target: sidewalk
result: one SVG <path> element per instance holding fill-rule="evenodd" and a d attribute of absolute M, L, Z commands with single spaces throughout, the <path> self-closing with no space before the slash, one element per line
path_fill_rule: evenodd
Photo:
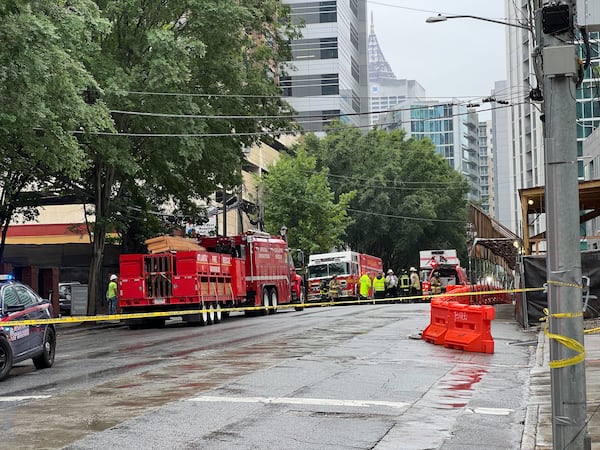
<path fill-rule="evenodd" d="M 530 371 L 529 402 L 527 410 L 525 427 L 521 450 L 553 450 L 551 397 L 552 393 L 549 360 L 550 343 L 542 328 L 540 327 L 538 342 L 535 358 Z M 585 334 L 584 341 L 586 356 L 586 371 L 585 376 L 586 380 L 587 412 L 588 421 L 587 430 L 591 437 L 591 450 L 600 450 L 600 334 Z M 598 327 L 598 321 L 585 321 L 584 325 L 585 329 Z"/>

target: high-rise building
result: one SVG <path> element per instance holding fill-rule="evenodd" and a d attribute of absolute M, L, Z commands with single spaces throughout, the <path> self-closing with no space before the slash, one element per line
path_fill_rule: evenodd
<path fill-rule="evenodd" d="M 492 124 L 491 120 L 479 122 L 478 131 L 479 159 L 480 193 L 480 208 L 489 215 L 493 215 L 494 196 L 493 183 L 493 161 Z"/>
<path fill-rule="evenodd" d="M 368 38 L 368 61 L 370 108 L 371 116 L 371 124 L 376 124 L 379 120 L 379 112 L 385 112 L 390 110 L 399 104 L 410 99 L 415 100 L 420 100 L 425 99 L 425 90 L 416 80 L 397 79 L 391 67 L 387 61 L 379 45 L 375 30 L 373 16 L 371 13 L 371 21 L 370 30 Z"/>
<path fill-rule="evenodd" d="M 449 165 L 466 177 L 470 184 L 469 200 L 478 202 L 481 198 L 480 185 L 478 129 L 479 122 L 477 112 L 472 108 L 468 108 L 458 102 L 446 103 L 434 101 L 417 101 L 409 100 L 397 106 L 395 110 L 381 115 L 380 123 L 383 129 L 404 129 L 408 138 L 420 139 L 429 138 L 436 147 L 436 151 L 448 161 Z"/>
<path fill-rule="evenodd" d="M 489 212 L 492 217 L 518 235 L 522 234 L 518 226 L 520 214 L 520 209 L 515 205 L 519 205 L 518 193 L 516 189 L 515 156 L 514 149 L 509 140 L 509 122 L 511 110 L 511 106 L 500 105 L 496 104 L 492 109 L 493 192 L 493 202 Z M 507 101 L 511 101 L 510 91 L 508 88 L 508 84 L 505 80 L 496 82 L 492 94 L 493 98 Z"/>
<path fill-rule="evenodd" d="M 541 112 L 539 103 L 528 100 L 530 92 L 535 94 L 542 85 L 542 79 L 538 80 L 536 76 L 538 61 L 531 56 L 535 46 L 532 33 L 528 29 L 513 27 L 506 27 L 507 35 L 507 82 L 510 87 L 513 98 L 522 100 L 513 102 L 510 111 L 507 137 L 514 156 L 514 178 L 509 186 L 505 186 L 506 192 L 515 194 L 521 189 L 541 186 L 545 185 L 543 131 L 540 116 Z M 508 20 L 513 23 L 527 23 L 531 4 L 529 0 L 519 0 L 518 4 L 510 0 L 506 0 L 506 10 Z M 517 216 L 516 231 L 510 224 L 502 222 L 505 226 L 510 227 L 520 235 L 524 234 L 519 202 L 512 205 Z M 534 236 L 545 230 L 543 220 L 538 219 L 530 221 L 529 235 Z"/>
<path fill-rule="evenodd" d="M 346 2 L 329 1 L 283 0 L 291 9 L 292 20 L 296 23 L 304 22 L 305 26 L 302 30 L 302 37 L 291 42 L 292 56 L 287 75 L 280 77 L 284 97 L 298 113 L 297 122 L 307 131 L 320 133 L 329 121 L 339 118 L 342 122 L 365 128 L 369 125 L 368 108 L 367 37 L 366 0 L 350 0 Z"/>
<path fill-rule="evenodd" d="M 511 147 L 514 176 L 510 180 L 511 184 L 498 189 L 506 189 L 502 195 L 516 195 L 519 189 L 545 186 L 545 167 L 543 125 L 540 104 L 542 93 L 538 88 L 542 87 L 543 80 L 538 78 L 542 73 L 539 66 L 540 62 L 534 55 L 535 44 L 532 32 L 523 28 L 507 27 L 507 68 L 508 82 L 514 99 L 521 101 L 514 101 L 509 114 L 506 130 L 509 143 Z M 600 64 L 600 55 L 597 50 L 600 40 L 599 32 L 589 33 L 590 64 L 575 95 L 577 103 L 577 150 L 580 181 L 584 176 L 584 165 L 583 142 L 600 123 L 600 104 L 598 100 L 598 75 L 593 72 Z M 529 0 L 505 0 L 507 19 L 513 23 L 529 23 L 532 16 L 532 6 Z M 512 223 L 505 222 L 507 215 L 503 205 L 501 223 L 523 235 L 520 205 L 518 199 L 510 204 L 513 209 L 510 216 L 511 222 L 514 216 L 517 222 L 515 230 Z M 529 236 L 535 236 L 545 231 L 545 220 L 539 215 L 529 221 Z M 580 58 L 585 62 L 587 54 L 581 43 L 579 50 Z"/>

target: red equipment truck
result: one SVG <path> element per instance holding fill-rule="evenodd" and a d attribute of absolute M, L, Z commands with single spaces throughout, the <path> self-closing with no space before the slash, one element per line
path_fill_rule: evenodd
<path fill-rule="evenodd" d="M 167 318 L 180 315 L 187 322 L 205 325 L 220 322 L 223 316 L 222 308 L 265 307 L 260 312 L 264 314 L 275 312 L 278 305 L 297 303 L 296 311 L 302 309 L 300 296 L 302 279 L 296 272 L 285 240 L 262 232 L 248 232 L 241 235 L 229 237 L 202 237 L 198 243 L 207 250 L 169 252 L 153 254 L 123 254 L 120 258 L 119 306 L 123 314 L 161 312 L 174 313 L 158 317 L 127 318 L 126 322 L 133 328 L 142 324 L 162 326 Z M 181 312 L 206 309 L 206 312 L 195 314 L 181 314 Z"/>
<path fill-rule="evenodd" d="M 308 279 L 308 302 L 320 301 L 325 299 L 324 292 L 322 287 L 327 286 L 333 275 L 336 275 L 341 287 L 339 299 L 356 299 L 359 295 L 359 289 L 358 280 L 363 273 L 368 273 L 372 279 L 383 270 L 382 260 L 377 257 L 350 251 L 342 251 L 319 254 L 314 254 L 309 256 L 309 262 L 307 267 Z"/>

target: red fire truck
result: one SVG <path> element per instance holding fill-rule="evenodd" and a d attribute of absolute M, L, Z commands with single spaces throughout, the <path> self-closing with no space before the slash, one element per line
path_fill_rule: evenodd
<path fill-rule="evenodd" d="M 372 278 L 384 270 L 381 258 L 351 251 L 342 251 L 310 255 L 307 268 L 308 284 L 308 302 L 321 301 L 324 296 L 322 290 L 322 285 L 327 285 L 333 275 L 336 275 L 341 285 L 340 299 L 345 298 L 358 298 L 359 292 L 358 280 L 363 273 L 368 273 Z"/>
<path fill-rule="evenodd" d="M 180 315 L 187 322 L 205 325 L 221 322 L 223 315 L 222 308 L 252 307 L 259 306 L 261 314 L 274 313 L 280 304 L 298 304 L 295 310 L 301 310 L 302 300 L 300 296 L 302 279 L 296 272 L 286 243 L 283 239 L 261 232 L 249 232 L 242 235 L 227 237 L 203 237 L 198 241 L 206 250 L 168 252 L 153 254 L 123 254 L 120 258 L 119 306 L 123 314 L 161 312 L 173 312 L 172 316 Z M 162 326 L 170 314 L 157 317 L 128 318 L 127 322 L 131 328 L 144 324 Z M 180 314 L 188 310 L 207 310 L 197 314 Z"/>

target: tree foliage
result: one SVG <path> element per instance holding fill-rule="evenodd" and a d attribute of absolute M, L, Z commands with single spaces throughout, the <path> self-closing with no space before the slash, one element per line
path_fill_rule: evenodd
<path fill-rule="evenodd" d="M 0 99 L 4 107 L 0 113 L 1 172 L 0 223 L 3 233 L 19 208 L 37 206 L 34 200 L 24 204 L 20 191 L 50 188 L 92 205 L 91 235 L 93 239 L 88 312 L 93 315 L 106 235 L 114 230 L 138 242 L 155 231 L 171 222 L 203 215 L 196 202 L 210 195 L 218 187 L 226 188 L 240 184 L 244 148 L 255 142 L 266 132 L 276 136 L 279 129 L 289 129 L 290 108 L 282 100 L 276 78 L 283 73 L 283 62 L 290 59 L 289 40 L 299 34 L 288 19 L 289 9 L 276 0 L 149 0 L 141 3 L 136 0 L 39 0 L 35 2 L 10 0 L 0 4 L 0 63 Z"/>
<path fill-rule="evenodd" d="M 97 85 L 82 60 L 97 47 L 93 36 L 107 30 L 109 24 L 101 18 L 94 2 L 84 0 L 74 1 L 68 7 L 62 2 L 43 0 L 32 2 L 15 0 L 0 4 L 0 103 L 3 107 L 0 111 L 0 228 L 2 232 L 0 247 L 0 261 L 3 253 L 8 226 L 13 218 L 33 219 L 36 215 L 36 197 L 29 194 L 48 189 L 58 175 L 72 180 L 78 177 L 86 162 L 81 146 L 73 132 L 81 128 L 110 127 L 109 113 L 102 104 L 86 104 L 84 92 Z"/>
<path fill-rule="evenodd" d="M 84 191 L 94 193 L 95 211 L 93 258 L 90 270 L 90 284 L 94 283 L 99 273 L 106 233 L 117 224 L 124 236 L 141 237 L 140 219 L 152 224 L 151 215 L 169 213 L 181 219 L 200 215 L 196 201 L 209 196 L 219 186 L 229 187 L 239 184 L 243 156 L 242 149 L 256 141 L 258 134 L 289 127 L 288 123 L 274 117 L 291 111 L 281 100 L 275 77 L 281 63 L 289 58 L 288 40 L 296 31 L 281 24 L 288 10 L 276 0 L 261 1 L 181 0 L 170 1 L 148 0 L 141 9 L 137 0 L 97 0 L 98 6 L 111 25 L 111 32 L 100 37 L 101 50 L 88 61 L 92 72 L 101 87 L 101 100 L 109 106 L 119 136 L 108 136 L 89 133 L 82 138 L 91 165 L 80 183 Z M 264 119 L 243 119 L 242 116 L 263 116 Z"/>
<path fill-rule="evenodd" d="M 353 221 L 347 230 L 345 239 L 352 249 L 382 257 L 386 266 L 397 270 L 418 264 L 418 251 L 426 249 L 449 248 L 462 249 L 465 245 L 466 207 L 467 181 L 437 153 L 430 140 L 407 139 L 404 130 L 390 132 L 379 130 L 372 130 L 365 134 L 337 123 L 323 139 L 306 139 L 306 151 L 317 158 L 317 165 L 329 168 L 329 180 L 337 196 L 352 190 L 358 193 L 351 203 L 349 211 Z"/>
<path fill-rule="evenodd" d="M 288 227 L 288 242 L 291 249 L 300 248 L 306 254 L 325 252 L 330 251 L 333 247 L 343 244 L 342 238 L 346 228 L 351 222 L 346 212 L 348 205 L 357 193 L 353 192 L 342 193 L 336 200 L 328 182 L 328 171 L 325 167 L 317 171 L 316 158 L 308 156 L 304 150 L 299 149 L 295 156 L 283 155 L 279 161 L 269 169 L 268 175 L 264 178 L 265 222 L 266 230 L 277 235 L 282 226 Z"/>

